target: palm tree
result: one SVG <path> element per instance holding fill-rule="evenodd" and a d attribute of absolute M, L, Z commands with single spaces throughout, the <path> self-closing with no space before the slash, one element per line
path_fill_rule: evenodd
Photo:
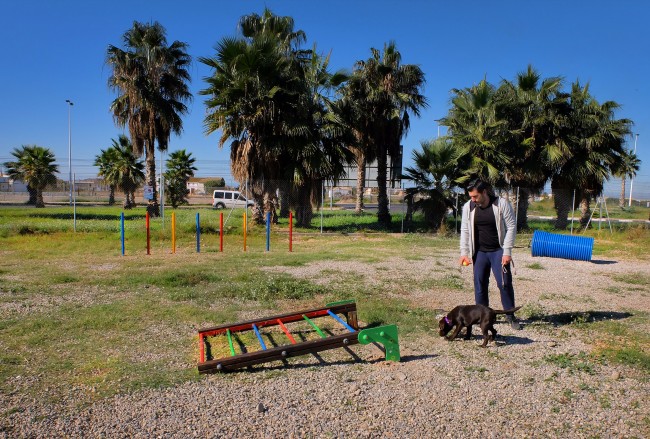
<path fill-rule="evenodd" d="M 216 54 L 210 58 L 200 58 L 201 62 L 212 68 L 213 72 L 206 80 L 208 87 L 199 93 L 209 97 L 206 101 L 207 113 L 204 122 L 207 134 L 221 130 L 220 148 L 230 139 L 231 169 L 234 178 L 242 184 L 248 180 L 255 205 L 252 210 L 253 220 L 258 224 L 263 223 L 265 213 L 271 213 L 273 222 L 277 220 L 276 214 L 278 181 L 290 181 L 298 193 L 300 206 L 299 221 L 308 224 L 311 218 L 311 203 L 315 189 L 323 178 L 337 175 L 339 143 L 333 142 L 331 119 L 327 111 L 327 103 L 320 92 L 322 87 L 327 89 L 332 78 L 327 71 L 327 60 L 317 55 L 314 50 L 299 50 L 298 46 L 304 39 L 303 31 L 295 31 L 292 17 L 276 17 L 267 8 L 261 17 L 255 14 L 242 17 L 240 21 L 241 36 L 224 38 L 215 46 Z M 282 187 L 283 192 L 293 189 Z"/>
<path fill-rule="evenodd" d="M 526 70 L 517 74 L 514 82 L 503 80 L 497 91 L 497 110 L 499 117 L 507 121 L 509 127 L 503 146 L 511 158 L 503 174 L 508 186 L 519 188 L 519 197 L 517 217 L 517 230 L 527 229 L 527 214 L 529 198 L 532 194 L 541 192 L 550 175 L 550 170 L 557 154 L 553 140 L 557 127 L 561 123 L 557 109 L 563 102 L 561 95 L 562 79 L 558 77 L 551 77 L 542 80 L 541 76 L 530 64 Z"/>
<path fill-rule="evenodd" d="M 589 85 L 581 86 L 578 80 L 572 86 L 568 102 L 565 130 L 557 137 L 564 149 L 564 153 L 552 179 L 552 187 L 557 214 L 556 227 L 564 229 L 567 224 L 568 208 L 571 204 L 572 190 L 576 191 L 576 199 L 579 203 L 581 214 L 581 225 L 586 226 L 590 216 L 590 201 L 602 193 L 604 183 L 618 167 L 624 154 L 624 139 L 631 131 L 632 122 L 628 119 L 615 119 L 614 113 L 620 106 L 616 102 L 608 101 L 601 104 L 589 93 Z"/>
<path fill-rule="evenodd" d="M 16 148 L 11 154 L 18 160 L 16 161 L 5 162 L 3 165 L 8 168 L 8 173 L 9 177 L 13 180 L 22 180 L 20 172 L 19 173 L 20 166 L 19 162 L 20 158 L 29 153 L 36 146 L 27 146 L 23 145 L 20 149 Z M 26 184 L 27 189 L 29 198 L 25 204 L 30 205 L 36 205 L 37 194 L 35 189 L 28 184 Z"/>
<path fill-rule="evenodd" d="M 371 47 L 372 56 L 364 61 L 358 61 L 353 72 L 348 91 L 343 91 L 352 102 L 356 116 L 353 127 L 358 137 L 358 142 L 363 149 L 366 142 L 374 151 L 377 159 L 378 207 L 378 222 L 387 228 L 391 225 L 391 218 L 388 207 L 387 186 L 387 156 L 396 157 L 400 154 L 401 147 L 400 143 L 410 126 L 410 113 L 419 116 L 421 109 L 427 106 L 427 101 L 421 91 L 425 82 L 424 74 L 419 66 L 401 63 L 401 55 L 394 42 L 388 42 L 382 52 Z"/>
<path fill-rule="evenodd" d="M 40 208 L 45 207 L 43 196 L 43 191 L 48 184 L 53 184 L 57 181 L 55 175 L 58 171 L 58 167 L 55 163 L 55 158 L 53 154 L 49 149 L 34 145 L 32 146 L 24 146 L 20 149 L 16 148 L 12 151 L 12 155 L 16 157 L 16 161 L 3 163 L 8 170 L 8 174 L 12 179 L 22 181 L 35 192 L 35 207 Z"/>
<path fill-rule="evenodd" d="M 626 149 L 620 158 L 620 160 L 613 168 L 613 175 L 621 178 L 621 190 L 619 200 L 619 207 L 623 209 L 625 206 L 625 190 L 626 178 L 634 178 L 639 170 L 641 161 L 635 153 L 630 149 Z"/>
<path fill-rule="evenodd" d="M 292 106 L 297 79 L 292 69 L 292 62 L 285 54 L 278 39 L 272 35 L 263 34 L 252 37 L 225 37 L 215 46 L 216 54 L 211 58 L 199 58 L 202 62 L 214 71 L 206 80 L 208 87 L 199 93 L 209 97 L 206 101 L 207 113 L 204 120 L 206 134 L 221 131 L 219 143 L 220 148 L 230 139 L 231 170 L 234 178 L 242 185 L 249 180 L 255 204 L 252 209 L 253 219 L 258 224 L 264 223 L 264 212 L 275 211 L 275 182 L 281 173 L 282 165 L 278 160 L 284 148 L 283 142 L 288 130 L 284 120 L 296 109 Z"/>
<path fill-rule="evenodd" d="M 294 202 L 287 203 L 295 210 L 296 225 L 310 227 L 313 214 L 312 204 L 319 204 L 323 181 L 339 179 L 344 173 L 344 163 L 351 163 L 352 157 L 348 145 L 350 141 L 349 133 L 341 116 L 339 102 L 330 100 L 329 92 L 348 77 L 340 72 L 333 74 L 328 71 L 329 56 L 318 55 L 315 47 L 310 51 L 305 51 L 298 67 L 300 71 L 299 76 L 303 79 L 297 101 L 300 109 L 291 121 L 293 135 L 287 139 L 286 157 L 281 159 L 285 164 L 283 180 L 289 181 L 295 196 L 290 199 Z"/>
<path fill-rule="evenodd" d="M 109 185 L 109 205 L 115 205 L 115 190 L 118 183 L 109 179 L 113 165 L 115 161 L 114 149 L 109 148 L 105 150 L 100 150 L 100 154 L 96 155 L 94 165 L 99 168 L 98 172 L 98 176 L 102 177 L 105 183 Z"/>
<path fill-rule="evenodd" d="M 145 155 L 146 163 L 146 184 L 153 188 L 153 198 L 147 208 L 151 216 L 158 216 L 155 165 L 155 144 L 162 151 L 166 151 L 171 133 L 180 134 L 183 126 L 181 116 L 188 112 L 185 103 L 193 100 L 187 84 L 190 80 L 189 69 L 191 58 L 187 53 L 187 44 L 176 40 L 168 46 L 164 27 L 157 22 L 146 24 L 135 21 L 132 27 L 123 36 L 124 50 L 112 45 L 108 47 L 106 63 L 113 69 L 109 81 L 109 87 L 117 92 L 118 96 L 111 105 L 114 121 L 120 127 L 128 127 L 135 153 L 139 156 Z"/>
<path fill-rule="evenodd" d="M 354 156 L 354 161 L 357 167 L 357 177 L 355 211 L 356 214 L 361 214 L 364 209 L 364 203 L 363 199 L 365 187 L 366 173 L 367 164 L 375 162 L 377 152 L 371 143 L 369 133 L 371 114 L 367 113 L 363 105 L 366 101 L 366 93 L 363 81 L 360 75 L 353 75 L 339 91 L 343 95 L 338 103 L 340 109 L 339 112 L 351 132 L 352 137 L 349 143 L 349 148 L 352 152 Z"/>
<path fill-rule="evenodd" d="M 117 188 L 123 192 L 125 196 L 123 203 L 123 209 L 130 209 L 136 206 L 135 197 L 135 191 L 145 181 L 144 166 L 143 162 L 139 160 L 133 152 L 133 148 L 129 139 L 124 135 L 120 135 L 117 140 L 112 139 L 112 146 L 105 151 L 101 151 L 100 155 L 96 156 L 95 166 L 101 161 L 100 174 L 107 183 L 112 187 Z"/>
<path fill-rule="evenodd" d="M 473 176 L 478 176 L 490 182 L 497 187 L 505 184 L 503 171 L 507 169 L 511 159 L 504 146 L 510 137 L 508 122 L 498 114 L 498 98 L 496 88 L 484 79 L 474 86 L 463 89 L 453 89 L 450 109 L 447 116 L 440 120 L 440 124 L 449 128 L 454 143 L 464 156 L 472 157 L 466 172 L 465 180 Z"/>
<path fill-rule="evenodd" d="M 187 197 L 189 190 L 187 187 L 187 183 L 197 169 L 194 165 L 195 159 L 183 149 L 178 151 L 172 152 L 166 162 L 167 172 L 166 170 L 165 175 L 167 201 L 175 208 L 182 204 L 188 204 Z"/>
<path fill-rule="evenodd" d="M 463 155 L 462 151 L 457 148 L 450 138 L 442 137 L 431 141 L 421 141 L 421 151 L 413 151 L 412 160 L 415 166 L 405 168 L 405 172 L 402 177 L 413 182 L 416 186 L 407 189 L 406 199 L 407 203 L 407 221 L 411 220 L 413 212 L 419 210 L 424 212 L 425 220 L 434 232 L 442 226 L 448 208 L 454 209 L 455 194 L 452 190 L 458 186 L 458 180 L 464 176 L 468 162 L 468 157 Z M 421 197 L 416 201 L 417 196 Z"/>

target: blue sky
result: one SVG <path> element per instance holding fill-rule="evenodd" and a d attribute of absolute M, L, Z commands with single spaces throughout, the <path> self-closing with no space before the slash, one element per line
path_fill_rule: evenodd
<path fill-rule="evenodd" d="M 239 17 L 253 12 L 260 13 L 266 5 L 276 14 L 293 16 L 297 28 L 306 31 L 309 46 L 315 43 L 319 52 L 331 53 L 331 69 L 351 69 L 355 61 L 370 57 L 370 47 L 382 48 L 386 41 L 395 40 L 404 63 L 419 64 L 426 76 L 425 94 L 430 104 L 419 119 L 412 119 L 412 128 L 405 140 L 405 165 L 421 140 L 438 136 L 437 119 L 447 114 L 451 89 L 468 87 L 485 78 L 496 85 L 501 79 L 512 79 L 530 63 L 545 77 L 559 75 L 569 84 L 577 79 L 590 83 L 592 93 L 599 101 L 614 100 L 623 106 L 616 116 L 633 119 L 638 136 L 637 153 L 644 162 L 634 185 L 635 195 L 650 197 L 650 36 L 644 29 L 650 19 L 650 3 L 642 0 L 592 1 L 521 0 L 493 1 L 441 1 L 329 0 L 325 2 L 291 0 L 184 2 L 163 0 L 153 1 L 39 1 L 25 0 L 5 3 L 0 18 L 0 39 L 6 43 L 0 71 L 2 102 L 0 106 L 0 163 L 9 159 L 13 148 L 32 143 L 51 148 L 64 175 L 68 169 L 68 109 L 65 99 L 72 99 L 72 166 L 78 178 L 94 177 L 96 171 L 89 166 L 97 153 L 121 133 L 109 114 L 109 105 L 115 96 L 106 88 L 110 70 L 104 63 L 107 45 L 121 45 L 121 37 L 134 21 L 159 21 L 167 30 L 168 41 L 179 40 L 189 43 L 191 56 L 211 56 L 219 39 L 236 34 Z M 200 176 L 223 175 L 229 173 L 229 149 L 218 150 L 218 135 L 205 136 L 203 128 L 204 98 L 196 93 L 204 87 L 203 78 L 211 72 L 196 60 L 191 67 L 193 99 L 182 136 L 171 138 L 169 151 L 185 148 L 196 157 Z"/>

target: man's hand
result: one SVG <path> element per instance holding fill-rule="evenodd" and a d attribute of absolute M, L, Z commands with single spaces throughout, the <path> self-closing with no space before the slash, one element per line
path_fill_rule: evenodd
<path fill-rule="evenodd" d="M 471 260 L 466 256 L 461 256 L 459 260 L 459 264 L 465 266 L 467 266 L 471 264 Z"/>
<path fill-rule="evenodd" d="M 509 265 L 512 260 L 512 258 L 511 256 L 503 255 L 502 258 L 502 265 Z"/>

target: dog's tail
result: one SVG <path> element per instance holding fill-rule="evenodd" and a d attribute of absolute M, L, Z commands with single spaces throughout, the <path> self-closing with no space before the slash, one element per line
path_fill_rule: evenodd
<path fill-rule="evenodd" d="M 508 314 L 513 313 L 522 308 L 522 306 L 520 306 L 507 310 L 494 310 L 495 314 Z"/>

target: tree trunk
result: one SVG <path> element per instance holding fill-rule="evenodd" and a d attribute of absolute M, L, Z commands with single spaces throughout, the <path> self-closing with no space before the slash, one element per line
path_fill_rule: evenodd
<path fill-rule="evenodd" d="M 518 231 L 528 229 L 527 217 L 527 213 L 529 205 L 530 190 L 527 188 L 521 188 L 520 186 L 518 194 L 517 211 L 517 224 L 516 226 Z"/>
<path fill-rule="evenodd" d="M 270 214 L 270 220 L 271 224 L 278 224 L 278 219 L 276 207 L 276 198 L 275 191 L 271 191 L 268 187 L 264 195 L 264 211 L 263 224 L 266 224 L 266 217 L 269 212 Z"/>
<path fill-rule="evenodd" d="M 446 213 L 447 209 L 446 203 L 442 200 L 436 199 L 431 199 L 430 209 L 424 209 L 424 215 L 426 223 L 430 226 L 432 232 L 437 232 L 441 227 L 443 223 Z"/>
<path fill-rule="evenodd" d="M 590 194 L 585 192 L 582 196 L 580 202 L 580 209 L 581 213 L 580 224 L 582 228 L 586 227 L 589 221 L 591 216 L 590 203 L 590 198 L 591 198 Z"/>
<path fill-rule="evenodd" d="M 147 149 L 146 166 L 146 184 L 152 187 L 152 193 L 153 199 L 148 201 L 147 211 L 151 217 L 159 217 L 159 211 L 158 194 L 156 184 L 156 167 L 154 151 L 153 144 Z"/>
<path fill-rule="evenodd" d="M 626 178 L 624 175 L 621 180 L 621 190 L 619 200 L 619 206 L 622 210 L 625 206 L 625 188 Z"/>
<path fill-rule="evenodd" d="M 414 201 L 415 193 L 407 193 L 404 200 L 406 203 L 406 210 L 404 219 L 404 223 L 407 228 L 411 226 L 414 208 Z"/>
<path fill-rule="evenodd" d="M 573 197 L 573 192 L 570 188 L 562 187 L 560 184 L 552 182 L 551 186 L 553 195 L 554 205 L 557 215 L 555 226 L 556 229 L 562 230 L 566 229 L 568 222 L 568 215 L 570 211 Z"/>
<path fill-rule="evenodd" d="M 297 188 L 297 195 L 298 201 L 296 209 L 296 225 L 302 227 L 310 227 L 313 216 L 313 209 L 311 201 L 311 189 L 310 185 L 305 185 Z"/>
<path fill-rule="evenodd" d="M 109 196 L 108 204 L 111 206 L 115 204 L 115 185 L 110 185 L 110 189 Z"/>
<path fill-rule="evenodd" d="M 130 192 L 127 190 L 125 190 L 124 193 L 125 199 L 124 197 L 123 205 L 123 209 L 128 210 L 126 209 L 130 209 L 134 206 L 131 203 Z"/>
<path fill-rule="evenodd" d="M 387 185 L 386 176 L 387 178 L 387 154 L 385 148 L 380 148 L 377 158 L 377 173 L 378 195 L 378 211 L 377 213 L 378 223 L 384 227 L 389 228 L 391 225 L 391 217 L 388 206 Z"/>
<path fill-rule="evenodd" d="M 290 210 L 290 202 L 291 186 L 288 181 L 281 181 L 279 185 L 279 201 L 280 209 L 279 218 L 288 218 Z"/>
<path fill-rule="evenodd" d="M 366 164 L 365 155 L 361 152 L 357 154 L 357 177 L 356 196 L 356 200 L 355 213 L 359 214 L 363 213 L 364 205 L 363 198 L 365 186 L 365 176 Z"/>
<path fill-rule="evenodd" d="M 37 190 L 33 188 L 29 185 L 27 185 L 27 189 L 29 197 L 28 201 L 25 203 L 28 205 L 36 205 L 37 201 Z"/>
<path fill-rule="evenodd" d="M 40 208 L 44 208 L 45 206 L 43 198 L 43 190 L 37 188 L 36 191 L 36 196 L 35 207 Z"/>

